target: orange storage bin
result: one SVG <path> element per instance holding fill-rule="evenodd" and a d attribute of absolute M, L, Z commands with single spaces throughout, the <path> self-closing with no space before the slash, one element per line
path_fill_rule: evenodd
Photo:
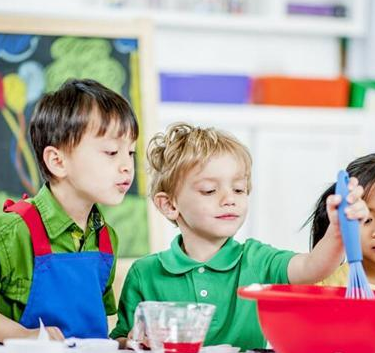
<path fill-rule="evenodd" d="M 302 106 L 342 107 L 348 106 L 350 85 L 348 79 L 344 77 L 340 77 L 337 79 L 318 79 L 298 78 L 274 76 L 268 76 L 266 77 L 259 77 L 254 79 L 252 95 L 251 99 L 252 103 L 259 104 Z"/>

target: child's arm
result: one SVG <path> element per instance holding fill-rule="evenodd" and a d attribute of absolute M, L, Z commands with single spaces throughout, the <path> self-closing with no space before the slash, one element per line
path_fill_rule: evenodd
<path fill-rule="evenodd" d="M 309 254 L 298 254 L 291 259 L 288 266 L 288 277 L 291 284 L 315 283 L 322 280 L 327 277 L 339 266 L 343 259 L 344 255 L 344 249 L 341 235 L 339 225 L 337 208 L 341 201 L 341 196 L 337 195 L 330 195 L 327 199 L 327 211 L 330 222 L 330 224 L 323 238 L 313 249 Z M 356 219 L 363 220 L 367 218 L 369 212 L 365 202 L 361 199 L 363 192 L 363 188 L 359 186 L 356 178 L 351 178 L 348 187 L 350 192 L 347 199 L 350 206 L 346 209 L 347 216 L 351 219 Z"/>
<path fill-rule="evenodd" d="M 0 342 L 4 342 L 4 339 L 11 338 L 32 338 L 37 337 L 39 333 L 39 329 L 28 329 L 16 322 L 8 318 L 1 314 L 0 315 Z M 45 327 L 51 339 L 56 340 L 62 340 L 65 338 L 59 328 L 55 327 Z"/>
<path fill-rule="evenodd" d="M 145 300 L 140 286 L 140 280 L 138 272 L 136 268 L 136 261 L 129 270 L 124 283 L 120 297 L 117 314 L 118 318 L 117 324 L 110 334 L 110 338 L 117 340 L 121 349 L 127 348 L 127 341 L 132 338 L 132 334 L 131 330 L 134 322 L 134 313 L 139 302 Z"/>

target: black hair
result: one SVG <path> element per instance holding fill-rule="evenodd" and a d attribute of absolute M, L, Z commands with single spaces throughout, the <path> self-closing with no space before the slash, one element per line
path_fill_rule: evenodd
<path fill-rule="evenodd" d="M 322 239 L 329 225 L 329 221 L 326 206 L 326 201 L 328 196 L 334 194 L 336 183 L 334 183 L 324 191 L 318 200 L 314 211 L 307 220 L 304 225 L 306 225 L 311 222 L 310 243 L 310 249 L 314 248 L 317 243 Z M 350 177 L 356 177 L 359 183 L 364 189 L 363 199 L 366 200 L 375 182 L 375 153 L 363 156 L 351 162 L 346 169 Z"/>
<path fill-rule="evenodd" d="M 45 180 L 49 181 L 54 178 L 44 162 L 43 155 L 44 149 L 48 146 L 71 149 L 78 145 L 90 122 L 90 113 L 97 108 L 100 118 L 100 125 L 97 134 L 103 136 L 111 122 L 116 121 L 119 127 L 118 132 L 119 136 L 129 133 L 131 138 L 136 141 L 139 132 L 136 117 L 128 101 L 120 95 L 104 86 L 98 82 L 90 79 L 69 79 L 56 91 L 45 94 L 40 100 L 36 106 L 30 124 L 30 136 L 40 170 Z"/>

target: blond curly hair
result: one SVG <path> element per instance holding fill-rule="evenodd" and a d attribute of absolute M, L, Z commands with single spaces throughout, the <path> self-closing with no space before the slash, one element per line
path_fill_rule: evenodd
<path fill-rule="evenodd" d="M 208 128 L 195 127 L 186 123 L 174 123 L 168 127 L 166 133 L 157 133 L 150 141 L 147 150 L 147 157 L 149 165 L 149 172 L 151 177 L 150 186 L 150 196 L 154 199 L 155 195 L 160 192 L 165 192 L 173 199 L 176 195 L 176 191 L 178 187 L 179 183 L 190 170 L 198 165 L 203 167 L 208 161 L 210 157 L 226 153 L 233 154 L 238 160 L 243 162 L 245 166 L 248 179 L 247 192 L 249 195 L 251 188 L 251 173 L 252 159 L 250 153 L 247 148 L 233 136 L 229 133 L 218 130 L 212 127 Z"/>

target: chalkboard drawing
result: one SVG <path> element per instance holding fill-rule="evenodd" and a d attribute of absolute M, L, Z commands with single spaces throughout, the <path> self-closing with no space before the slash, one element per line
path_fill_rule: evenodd
<path fill-rule="evenodd" d="M 90 78 L 100 82 L 128 99 L 136 112 L 140 127 L 140 136 L 137 146 L 135 180 L 123 203 L 116 207 L 101 207 L 109 224 L 115 228 L 119 236 L 119 257 L 137 257 L 150 252 L 149 221 L 147 199 L 146 176 L 144 169 L 145 143 L 145 121 L 141 93 L 141 76 L 139 41 L 137 37 L 102 36 L 79 35 L 48 35 L 30 31 L 21 34 L 18 29 L 17 33 L 0 33 L 0 197 L 0 202 L 9 197 L 18 198 L 24 193 L 34 196 L 43 182 L 38 170 L 27 133 L 30 119 L 37 100 L 45 93 L 57 89 L 67 78 Z"/>

